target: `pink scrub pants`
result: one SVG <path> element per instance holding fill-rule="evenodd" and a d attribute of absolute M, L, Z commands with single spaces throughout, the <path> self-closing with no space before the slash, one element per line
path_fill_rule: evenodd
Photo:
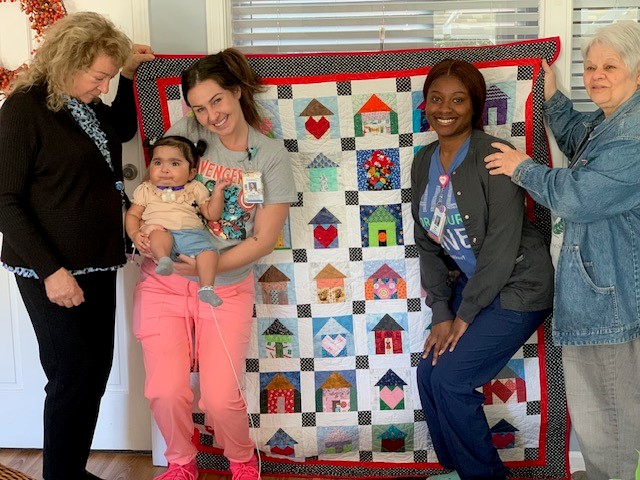
<path fill-rule="evenodd" d="M 195 458 L 197 450 L 192 442 L 194 427 L 192 416 L 194 395 L 190 386 L 190 372 L 192 364 L 198 364 L 201 394 L 199 406 L 205 413 L 208 426 L 214 429 L 216 442 L 224 448 L 224 454 L 229 460 L 242 463 L 250 460 L 254 453 L 254 445 L 250 437 L 246 406 L 238 386 L 238 379 L 244 385 L 243 372 L 250 338 L 254 298 L 253 275 L 235 284 L 216 287 L 216 292 L 224 303 L 215 309 L 199 301 L 197 296 L 198 284 L 178 275 L 160 276 L 153 274 L 153 264 L 147 260 L 143 265 L 140 280 L 135 289 L 133 329 L 136 336 L 141 342 L 146 373 L 145 396 L 150 402 L 150 408 L 167 445 L 165 456 L 169 463 L 183 465 Z"/>

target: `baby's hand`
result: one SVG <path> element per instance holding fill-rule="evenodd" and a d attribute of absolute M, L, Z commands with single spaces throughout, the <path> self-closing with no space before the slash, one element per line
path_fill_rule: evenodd
<path fill-rule="evenodd" d="M 213 190 L 212 195 L 222 195 L 225 188 L 231 185 L 232 184 L 231 180 L 227 179 L 221 179 L 217 180 Z"/>

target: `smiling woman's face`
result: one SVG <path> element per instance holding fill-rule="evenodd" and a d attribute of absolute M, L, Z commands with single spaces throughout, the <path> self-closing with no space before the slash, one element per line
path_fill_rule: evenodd
<path fill-rule="evenodd" d="M 233 92 L 222 88 L 218 83 L 211 79 L 207 79 L 197 83 L 188 91 L 187 97 L 193 111 L 198 122 L 210 131 L 217 134 L 222 137 L 232 134 L 237 131 L 238 124 L 244 124 L 244 117 L 240 103 L 240 90 Z"/>
<path fill-rule="evenodd" d="M 618 53 L 605 45 L 595 44 L 590 47 L 585 60 L 583 79 L 586 90 L 592 101 L 603 110 L 605 116 L 609 116 L 635 93 L 640 83 L 640 72 L 631 73 Z"/>
<path fill-rule="evenodd" d="M 472 122 L 473 108 L 468 89 L 459 79 L 453 76 L 442 76 L 435 80 L 431 85 L 425 98 L 425 115 L 430 125 L 436 132 L 440 140 L 447 137 L 467 137 L 472 130 Z"/>

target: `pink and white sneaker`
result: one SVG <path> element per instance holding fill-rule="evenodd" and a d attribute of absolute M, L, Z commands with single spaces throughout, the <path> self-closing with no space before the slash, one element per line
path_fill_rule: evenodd
<path fill-rule="evenodd" d="M 178 465 L 173 463 L 169 463 L 168 470 L 164 473 L 154 478 L 154 480 L 197 480 L 198 476 L 198 471 L 195 459 L 187 464 L 183 465 Z"/>
<path fill-rule="evenodd" d="M 242 463 L 230 461 L 230 468 L 232 475 L 231 480 L 261 480 L 259 469 L 258 459 L 255 454 L 248 462 Z"/>

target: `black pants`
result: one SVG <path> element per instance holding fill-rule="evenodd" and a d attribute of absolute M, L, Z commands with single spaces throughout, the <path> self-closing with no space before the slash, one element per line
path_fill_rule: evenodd
<path fill-rule="evenodd" d="M 114 344 L 115 312 L 115 288 L 116 272 L 97 272 L 76 276 L 77 280 L 84 293 L 85 301 L 79 306 L 71 308 L 59 307 L 47 298 L 42 281 L 16 276 L 18 286 L 35 331 L 39 347 L 40 360 L 48 381 L 45 388 L 43 466 L 43 476 L 45 480 L 81 480 L 86 478 L 85 470 L 98 416 L 100 402 L 105 390 L 112 363 Z"/>

